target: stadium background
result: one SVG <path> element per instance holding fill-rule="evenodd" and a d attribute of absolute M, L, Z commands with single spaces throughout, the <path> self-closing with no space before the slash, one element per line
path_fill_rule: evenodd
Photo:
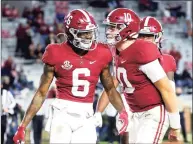
<path fill-rule="evenodd" d="M 2 15 L 1 22 L 1 75 L 2 83 L 7 86 L 13 95 L 17 104 L 14 115 L 9 115 L 6 128 L 5 138 L 7 144 L 12 143 L 11 140 L 23 115 L 29 104 L 38 85 L 40 76 L 42 72 L 42 67 L 41 56 L 44 51 L 47 44 L 65 40 L 65 38 L 62 34 L 57 36 L 57 34 L 63 32 L 63 27 L 62 23 L 65 16 L 71 9 L 84 8 L 93 14 L 99 26 L 99 40 L 103 42 L 105 38 L 104 34 L 105 28 L 102 22 L 109 11 L 117 7 L 126 7 L 131 9 L 138 13 L 141 18 L 145 16 L 155 16 L 163 25 L 164 33 L 163 52 L 173 55 L 177 63 L 178 69 L 175 75 L 176 91 L 178 97 L 181 116 L 181 121 L 183 125 L 184 133 L 182 136 L 186 134 L 187 136 L 187 140 L 191 143 L 192 135 L 192 69 L 192 1 L 159 1 L 159 2 L 148 0 L 125 1 L 121 0 L 96 0 L 66 1 L 62 2 L 58 1 L 49 1 L 43 0 L 41 1 L 2 1 L 1 6 L 1 11 Z M 37 134 L 43 135 L 41 139 L 42 143 L 48 143 L 49 134 L 43 130 L 44 129 L 48 114 L 48 106 L 55 96 L 55 85 L 53 83 L 48 94 L 46 102 L 28 127 L 27 134 L 27 140 L 31 139 L 30 143 L 34 143 L 34 136 L 37 142 L 40 138 Z M 103 141 L 111 143 L 119 140 L 114 124 L 116 112 L 110 104 L 103 115 L 103 127 L 97 129 L 99 141 Z M 96 90 L 94 106 L 95 107 L 98 98 L 102 90 L 102 87 L 99 80 Z"/>

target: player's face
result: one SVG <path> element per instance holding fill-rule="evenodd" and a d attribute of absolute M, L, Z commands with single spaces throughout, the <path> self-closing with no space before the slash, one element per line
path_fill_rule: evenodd
<path fill-rule="evenodd" d="M 106 25 L 106 30 L 105 31 L 107 42 L 107 43 L 111 44 L 115 44 L 116 42 L 116 38 L 114 38 L 118 35 L 121 28 L 120 29 L 120 25 L 111 24 L 107 24 L 109 25 Z"/>
<path fill-rule="evenodd" d="M 74 33 L 75 38 L 76 36 L 76 41 L 75 41 L 76 43 L 74 45 L 79 48 L 85 50 L 89 50 L 93 44 L 95 44 L 97 40 L 97 29 L 92 29 L 94 30 L 86 30 L 82 31 L 84 30 L 81 31 L 81 30 Z"/>
<path fill-rule="evenodd" d="M 143 40 L 149 41 L 153 43 L 155 43 L 155 39 L 153 35 L 152 36 L 148 36 L 140 37 L 140 39 L 145 39 Z"/>
<path fill-rule="evenodd" d="M 106 28 L 106 37 L 111 39 L 111 38 L 115 37 L 113 36 L 115 35 L 119 32 L 116 26 L 117 25 L 107 25 Z"/>
<path fill-rule="evenodd" d="M 155 43 L 155 39 L 154 36 L 145 38 L 147 40 L 153 43 Z"/>
<path fill-rule="evenodd" d="M 77 34 L 78 38 L 92 40 L 93 39 L 94 33 L 93 31 L 90 31 L 86 32 L 80 32 Z"/>

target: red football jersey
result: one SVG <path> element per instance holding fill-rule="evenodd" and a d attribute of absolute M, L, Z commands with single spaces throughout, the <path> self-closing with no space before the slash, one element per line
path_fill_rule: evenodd
<path fill-rule="evenodd" d="M 138 39 L 140 40 L 137 40 L 131 45 L 126 49 L 120 52 L 117 58 L 118 66 L 116 70 L 116 72 L 117 78 L 123 88 L 123 91 L 125 95 L 126 100 L 130 107 L 132 112 L 138 112 L 148 110 L 154 107 L 163 103 L 159 92 L 152 83 L 143 72 L 139 70 L 139 67 L 144 64 L 146 64 L 160 58 L 162 56 L 161 55 L 156 45 L 153 44 L 153 43 L 142 40 Z"/>
<path fill-rule="evenodd" d="M 162 66 L 165 72 L 165 73 L 172 72 L 176 72 L 177 67 L 176 69 L 176 63 L 174 57 L 168 54 L 162 54 L 162 57 L 160 59 L 160 63 Z"/>
<path fill-rule="evenodd" d="M 70 45 L 67 43 L 63 43 L 59 44 L 52 44 L 48 45 L 42 59 L 43 62 L 52 66 L 54 66 L 56 80 L 57 92 L 56 98 L 63 99 L 77 102 L 92 103 L 95 92 L 95 88 L 99 78 L 99 76 L 103 68 L 112 60 L 112 56 L 110 50 L 103 44 L 99 43 L 95 49 L 91 51 L 89 51 L 86 55 L 82 56 L 80 56 L 74 52 Z"/>

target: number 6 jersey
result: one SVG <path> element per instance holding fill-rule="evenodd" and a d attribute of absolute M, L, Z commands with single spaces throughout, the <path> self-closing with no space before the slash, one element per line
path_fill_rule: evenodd
<path fill-rule="evenodd" d="M 79 55 L 75 53 L 71 47 L 71 45 L 66 42 L 59 44 L 49 44 L 46 49 L 45 53 L 43 54 L 42 61 L 46 64 L 53 66 L 55 71 L 56 83 L 57 89 L 57 93 L 56 97 L 60 99 L 68 100 L 76 102 L 91 103 L 93 102 L 93 98 L 95 93 L 96 84 L 98 83 L 99 76 L 103 68 L 112 60 L 112 56 L 110 50 L 104 44 L 100 43 L 98 43 L 96 49 L 93 50 L 88 52 L 87 54 L 83 56 L 79 56 Z"/>

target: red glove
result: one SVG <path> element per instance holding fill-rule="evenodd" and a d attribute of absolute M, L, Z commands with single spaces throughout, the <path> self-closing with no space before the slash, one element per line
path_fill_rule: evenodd
<path fill-rule="evenodd" d="M 23 126 L 19 126 L 17 131 L 13 138 L 14 143 L 17 144 L 24 143 L 25 139 L 25 128 Z"/>
<path fill-rule="evenodd" d="M 118 118 L 116 124 L 117 129 L 119 134 L 120 135 L 125 134 L 123 133 L 127 130 L 128 124 L 128 115 L 125 109 L 124 109 L 119 113 Z"/>

